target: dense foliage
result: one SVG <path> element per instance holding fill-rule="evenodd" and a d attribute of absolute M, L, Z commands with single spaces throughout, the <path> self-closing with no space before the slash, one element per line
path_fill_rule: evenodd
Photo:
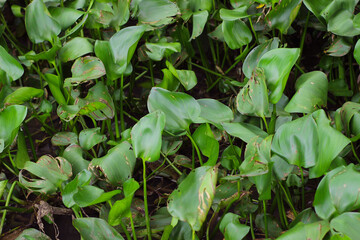
<path fill-rule="evenodd" d="M 285 240 L 330 239 L 359 239 L 360 213 L 360 172 L 358 152 L 360 136 L 360 97 L 358 80 L 360 59 L 360 18 L 357 0 L 228 0 L 0 0 L 0 167 L 0 237 L 7 239 L 80 239 L 152 239 L 278 239 Z"/>

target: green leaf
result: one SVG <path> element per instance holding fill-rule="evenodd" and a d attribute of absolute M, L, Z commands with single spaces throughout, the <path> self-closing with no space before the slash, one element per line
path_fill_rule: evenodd
<path fill-rule="evenodd" d="M 94 158 L 91 162 L 89 168 L 99 168 L 103 172 L 105 176 L 111 184 L 116 185 L 120 185 L 132 176 L 133 171 L 135 166 L 136 160 L 134 153 L 131 149 L 131 145 L 125 141 L 110 149 L 106 155 L 100 158 Z"/>
<path fill-rule="evenodd" d="M 317 71 L 306 73 L 302 75 L 298 78 L 296 82 L 295 87 L 296 92 L 285 108 L 285 111 L 292 113 L 311 113 L 318 109 L 318 108 L 325 107 L 327 103 L 327 99 L 328 85 L 327 76 L 323 72 Z"/>
<path fill-rule="evenodd" d="M 2 142 L 3 147 L 1 148 L 0 149 L 0 153 L 9 146 L 11 145 L 16 136 L 18 132 L 18 130 L 21 124 L 24 120 L 27 114 L 27 108 L 24 106 L 18 105 L 14 105 L 6 108 L 2 111 L 0 113 L 0 139 Z"/>
<path fill-rule="evenodd" d="M 93 46 L 89 41 L 87 38 L 77 37 L 75 37 L 64 45 L 60 50 L 59 53 L 59 57 L 62 62 L 66 62 L 74 60 L 86 54 L 94 52 L 93 51 Z"/>
<path fill-rule="evenodd" d="M 359 231 L 360 217 L 360 213 L 356 212 L 347 212 L 338 216 L 331 220 L 330 225 L 330 227 L 336 231 L 337 232 L 342 234 L 346 236 L 350 239 L 357 239 L 359 235 Z"/>
<path fill-rule="evenodd" d="M 214 99 L 209 98 L 205 98 L 203 99 L 198 99 L 197 101 L 200 106 L 201 109 L 199 118 L 196 121 L 196 123 L 211 123 L 218 127 L 218 128 L 222 128 L 221 127 L 220 123 L 225 122 L 233 121 L 234 115 L 232 111 L 229 107 L 218 101 Z"/>
<path fill-rule="evenodd" d="M 290 72 L 292 68 L 296 62 L 300 54 L 300 49 L 296 48 L 290 49 L 292 48 L 281 48 L 279 49 L 274 49 L 267 52 L 262 56 L 258 63 L 258 67 L 264 69 L 265 76 L 269 90 L 271 91 L 269 99 L 271 103 L 276 104 L 280 99 L 285 88 Z"/>
<path fill-rule="evenodd" d="M 208 157 L 208 161 L 204 164 L 207 166 L 214 166 L 217 162 L 218 157 L 219 153 L 219 143 L 215 138 L 213 133 L 209 125 L 210 124 L 202 124 L 197 128 L 193 134 L 193 138 L 196 143 L 200 149 L 202 154 L 207 157 Z"/>
<path fill-rule="evenodd" d="M 12 93 L 10 94 L 4 99 L 4 104 L 7 105 L 19 105 L 31 100 L 31 99 L 36 97 L 37 98 L 42 96 L 44 92 L 42 89 L 40 89 L 29 87 L 21 87 L 17 89 Z"/>
<path fill-rule="evenodd" d="M 116 64 L 119 65 L 118 73 L 125 73 L 125 72 L 136 49 L 138 42 L 142 36 L 145 31 L 145 25 L 141 25 L 139 26 L 133 26 L 124 28 L 112 36 L 109 41 L 111 53 Z"/>
<path fill-rule="evenodd" d="M 217 167 L 203 166 L 196 169 L 189 174 L 180 184 L 177 190 L 173 191 L 169 197 L 168 208 L 169 212 L 172 216 L 184 221 L 188 222 L 194 231 L 199 231 L 202 225 L 206 218 L 208 212 L 210 208 L 214 197 L 218 171 Z"/>
<path fill-rule="evenodd" d="M 113 1 L 112 5 L 113 5 L 114 16 L 111 21 L 110 24 L 110 25 L 116 29 L 125 24 L 128 20 L 130 16 L 130 12 L 129 9 L 130 2 L 126 0 L 120 0 L 116 2 Z"/>
<path fill-rule="evenodd" d="M 300 222 L 289 230 L 287 231 L 279 237 L 276 239 L 281 240 L 294 240 L 315 239 L 323 239 L 327 233 L 330 229 L 329 222 L 327 221 L 319 221 L 314 223 L 306 224 Z"/>
<path fill-rule="evenodd" d="M 296 165 L 300 167 L 313 167 L 316 163 L 317 158 L 318 154 L 319 144 L 319 140 L 316 123 L 310 114 L 308 115 L 290 122 L 288 122 L 279 127 L 274 136 L 272 146 L 272 151 L 282 157 L 291 164 Z"/>
<path fill-rule="evenodd" d="M 46 194 L 51 194 L 55 192 L 61 185 L 65 181 L 69 179 L 72 175 L 72 168 L 70 163 L 66 159 L 59 157 L 54 158 L 50 156 L 44 155 L 35 163 L 30 161 L 26 162 L 24 166 L 24 169 L 20 171 L 19 176 L 20 183 L 33 191 L 40 192 Z M 23 171 L 25 170 L 36 176 L 41 179 L 35 179 L 35 178 L 27 180 L 27 177 L 23 176 Z"/>
<path fill-rule="evenodd" d="M 138 16 L 139 22 L 146 24 L 157 26 L 170 23 L 173 19 L 171 17 L 179 13 L 179 9 L 175 3 L 168 0 L 142 0 L 139 5 L 139 11 Z"/>
<path fill-rule="evenodd" d="M 241 113 L 246 115 L 255 116 L 253 115 L 260 117 L 265 118 L 265 116 L 269 114 L 269 104 L 268 93 L 266 85 L 264 71 L 259 68 L 255 69 L 251 78 L 241 90 L 237 96 L 236 101 L 237 106 L 237 110 Z"/>
<path fill-rule="evenodd" d="M 63 153 L 62 157 L 66 159 L 72 166 L 73 175 L 75 175 L 82 171 L 83 170 L 88 168 L 90 161 L 87 160 L 83 158 L 83 151 L 81 147 L 79 145 L 75 144 L 72 144 L 66 148 Z"/>
<path fill-rule="evenodd" d="M 195 99 L 191 96 L 187 94 L 179 92 L 171 92 L 167 90 L 161 88 L 153 87 L 150 92 L 147 103 L 149 112 L 153 112 L 157 110 L 161 110 L 165 115 L 166 119 L 165 130 L 166 130 L 175 134 L 183 134 L 187 129 L 188 131 L 189 126 L 200 114 L 201 109 L 200 106 Z"/>
<path fill-rule="evenodd" d="M 18 79 L 22 76 L 24 72 L 23 68 L 19 62 L 8 53 L 7 52 L 1 45 L 0 48 L 0 70 L 3 70 L 6 74 L 9 77 L 13 80 L 17 80 Z"/>
<path fill-rule="evenodd" d="M 202 33 L 208 18 L 208 16 L 209 14 L 207 10 L 202 10 L 204 11 L 199 11 L 194 13 L 193 16 L 193 27 L 192 32 L 191 39 L 194 39 L 201 35 L 201 33 Z"/>
<path fill-rule="evenodd" d="M 65 30 L 75 23 L 84 13 L 84 12 L 77 10 L 73 8 L 61 7 L 57 7 L 55 8 L 50 8 L 49 11 L 53 19 L 60 25 L 62 30 Z"/>
<path fill-rule="evenodd" d="M 26 7 L 25 16 L 25 23 L 26 31 L 29 37 L 32 42 L 37 44 L 46 41 L 52 42 L 52 39 L 58 35 L 61 31 L 61 27 L 59 23 L 53 18 L 51 16 L 48 10 L 42 0 L 34 0 Z"/>
<path fill-rule="evenodd" d="M 194 71 L 190 70 L 176 70 L 172 64 L 168 61 L 166 61 L 166 65 L 170 71 L 180 82 L 184 87 L 187 90 L 189 90 L 193 88 L 197 83 L 197 79 Z"/>
<path fill-rule="evenodd" d="M 52 239 L 44 233 L 36 229 L 32 228 L 28 228 L 21 232 L 21 234 L 17 236 L 17 237 L 15 240 L 50 240 Z"/>
<path fill-rule="evenodd" d="M 125 74 L 124 70 L 121 70 L 121 66 L 120 66 L 116 64 L 111 51 L 109 41 L 104 41 L 96 40 L 94 48 L 95 53 L 98 58 L 103 62 L 104 66 L 105 66 L 107 79 L 110 81 L 113 81 L 121 77 L 122 74 Z"/>
<path fill-rule="evenodd" d="M 51 139 L 51 141 L 52 145 L 57 146 L 66 146 L 74 143 L 74 144 L 78 143 L 78 137 L 76 133 L 72 132 L 57 132 Z"/>
<path fill-rule="evenodd" d="M 226 132 L 233 136 L 240 138 L 243 142 L 249 143 L 251 139 L 258 136 L 262 139 L 267 138 L 268 134 L 259 128 L 251 124 L 237 122 L 239 123 L 222 123 L 222 125 Z"/>
<path fill-rule="evenodd" d="M 99 218 L 77 218 L 72 221 L 74 222 L 73 223 L 74 227 L 78 230 L 81 236 L 84 240 L 106 240 L 110 239 L 115 240 L 123 240 L 123 237 L 112 227 L 104 220 Z"/>
<path fill-rule="evenodd" d="M 171 72 L 169 69 L 162 69 L 162 71 L 164 75 L 162 82 L 159 84 L 155 86 L 160 87 L 170 91 L 176 91 L 180 85 L 180 83 Z"/>
<path fill-rule="evenodd" d="M 225 21 L 234 21 L 243 18 L 245 18 L 251 16 L 247 14 L 247 12 L 248 6 L 244 6 L 246 5 L 230 10 L 230 9 L 221 8 L 219 12 L 220 12 L 220 18 Z"/>
<path fill-rule="evenodd" d="M 123 183 L 123 189 L 125 198 L 121 200 L 116 201 L 111 208 L 109 212 L 108 221 L 110 225 L 115 226 L 120 224 L 123 217 L 129 217 L 131 216 L 131 212 L 130 208 L 134 193 L 138 190 L 140 186 L 138 182 L 132 178 Z"/>
<path fill-rule="evenodd" d="M 330 56 L 339 57 L 345 56 L 350 50 L 353 44 L 352 41 L 352 39 L 348 39 L 343 37 L 338 37 L 325 52 Z"/>
<path fill-rule="evenodd" d="M 158 42 L 160 43 L 147 43 L 145 44 L 147 49 L 149 49 L 149 51 L 146 51 L 146 53 L 150 59 L 154 60 L 155 61 L 160 61 L 164 58 L 162 57 L 169 57 L 172 53 L 181 51 L 181 44 L 177 42 L 166 43 L 162 43 Z"/>
<path fill-rule="evenodd" d="M 122 192 L 120 191 L 122 190 L 115 190 L 108 192 L 104 192 L 104 190 L 100 188 L 93 186 L 89 185 L 85 185 L 87 186 L 79 187 L 77 192 L 73 195 L 73 199 L 76 204 L 80 207 L 86 207 L 90 206 L 110 200 L 112 197 Z"/>
<path fill-rule="evenodd" d="M 15 163 L 17 168 L 19 169 L 23 169 L 26 162 L 30 161 L 30 157 L 29 156 L 27 147 L 24 134 L 22 131 L 19 131 L 17 139 L 17 147 L 18 147 L 15 159 Z M 1 199 L 1 195 L 0 197 Z"/>
<path fill-rule="evenodd" d="M 354 52 L 353 54 L 356 61 L 360 66 L 360 38 L 356 43 L 355 47 L 354 48 Z"/>
<path fill-rule="evenodd" d="M 281 33 L 282 33 L 286 34 L 292 23 L 295 19 L 301 6 L 301 0 L 282 0 L 281 2 L 277 4 L 275 8 L 273 8 L 267 16 L 267 20 L 269 25 L 273 28 L 279 29 Z"/>
<path fill-rule="evenodd" d="M 232 213 L 229 213 L 225 214 L 221 222 L 219 227 L 220 231 L 224 234 L 225 238 L 225 240 L 240 240 L 244 238 L 248 233 L 250 231 L 250 227 L 243 224 L 239 223 L 240 216 L 237 215 Z"/>
<path fill-rule="evenodd" d="M 96 127 L 98 128 L 85 129 L 80 132 L 79 137 L 79 142 L 81 147 L 85 150 L 89 150 L 94 146 L 102 142 L 106 141 L 107 138 L 106 135 L 100 133 L 100 127 Z"/>
<path fill-rule="evenodd" d="M 8 181 L 9 180 L 1 180 L 0 183 L 0 199 L 1 199 L 4 193 L 4 191 L 7 185 Z"/>
<path fill-rule="evenodd" d="M 280 42 L 279 38 L 275 37 L 263 43 L 252 49 L 245 59 L 242 68 L 242 70 L 245 76 L 250 79 L 254 70 L 258 64 L 259 61 L 264 54 L 270 50 L 278 48 L 279 42 Z"/>
<path fill-rule="evenodd" d="M 79 190 L 79 188 L 90 184 L 91 176 L 92 178 L 91 172 L 86 169 L 81 170 L 71 182 L 67 183 L 61 195 L 62 195 L 62 200 L 64 204 L 67 208 L 69 208 L 73 207 L 76 203 L 73 197 Z"/>
<path fill-rule="evenodd" d="M 162 132 L 165 126 L 165 114 L 160 111 L 155 111 L 148 114 L 140 119 L 138 123 L 137 122 L 131 131 L 132 144 L 135 152 L 135 156 L 141 158 L 142 160 L 151 162 L 159 160 L 162 141 Z"/>
<path fill-rule="evenodd" d="M 238 147 L 233 145 L 234 146 L 228 146 L 222 153 L 220 161 L 222 166 L 229 170 L 236 170 L 239 168 L 240 164 L 240 158 L 242 150 Z"/>
<path fill-rule="evenodd" d="M 102 76 L 106 74 L 106 71 L 104 66 L 100 59 L 99 59 L 95 57 L 85 56 L 87 57 L 82 57 L 77 59 L 74 63 L 71 69 L 72 74 L 72 78 L 66 78 L 64 84 L 65 87 L 72 86 L 70 85 L 75 86 L 89 80 L 100 78 Z"/>
<path fill-rule="evenodd" d="M 237 20 L 233 21 L 223 21 L 222 26 L 222 31 L 224 35 L 224 39 L 229 48 L 234 49 L 238 49 L 242 47 L 244 45 L 246 45 L 250 43 L 252 39 L 252 34 L 251 32 L 245 23 L 240 20 Z"/>
<path fill-rule="evenodd" d="M 61 81 L 59 76 L 52 74 L 45 74 L 45 81 L 47 82 L 51 92 L 56 101 L 59 105 L 64 104 L 64 105 L 67 103 L 63 94 L 61 90 L 62 88 L 62 81 Z"/>

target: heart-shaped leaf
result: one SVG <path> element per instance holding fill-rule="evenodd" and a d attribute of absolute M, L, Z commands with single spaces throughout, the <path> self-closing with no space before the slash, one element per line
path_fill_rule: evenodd
<path fill-rule="evenodd" d="M 0 69 L 4 71 L 8 77 L 9 77 L 13 80 L 17 80 L 18 79 L 22 76 L 24 72 L 23 68 L 19 62 L 14 58 L 1 46 L 0 47 Z"/>
<path fill-rule="evenodd" d="M 152 25 L 157 26 L 165 24 L 169 24 L 172 20 L 172 18 L 171 17 L 179 13 L 179 9 L 178 9 L 177 5 L 169 0 L 142 0 L 139 5 L 139 11 L 138 16 L 139 22 Z"/>
<path fill-rule="evenodd" d="M 240 20 L 236 20 L 232 21 L 223 21 L 222 26 L 222 31 L 224 35 L 224 39 L 229 48 L 234 49 L 238 49 L 242 47 L 244 45 L 246 45 L 250 43 L 252 39 L 252 35 L 250 30 L 244 22 Z"/>
<path fill-rule="evenodd" d="M 160 61 L 164 58 L 162 57 L 169 57 L 172 53 L 181 51 L 181 44 L 177 42 L 164 43 L 158 42 L 160 43 L 147 43 L 145 44 L 147 49 L 149 49 L 149 51 L 146 51 L 146 53 L 150 59 L 151 59 L 155 61 Z"/>
<path fill-rule="evenodd" d="M 220 224 L 219 228 L 225 237 L 225 240 L 240 240 L 244 238 L 248 233 L 250 231 L 250 227 L 243 224 L 239 223 L 240 216 L 232 213 L 228 213 L 226 214 L 225 214 Z"/>
<path fill-rule="evenodd" d="M 203 166 L 196 169 L 189 174 L 180 184 L 177 190 L 173 191 L 169 198 L 168 207 L 169 213 L 174 217 L 184 221 L 188 222 L 194 231 L 199 231 L 202 225 L 206 218 L 208 212 L 210 208 L 214 197 L 218 171 L 217 167 Z"/>
<path fill-rule="evenodd" d="M 72 144 L 66 148 L 63 153 L 62 157 L 66 159 L 67 161 L 71 163 L 72 167 L 73 175 L 75 175 L 79 173 L 81 171 L 88 168 L 90 161 L 84 159 L 83 154 L 83 150 L 79 145 L 75 144 Z"/>
<path fill-rule="evenodd" d="M 153 162 L 158 160 L 160 156 L 160 153 L 162 141 L 162 132 L 165 126 L 165 114 L 159 110 L 154 112 L 150 113 L 140 119 L 138 123 L 132 128 L 131 133 L 132 143 L 136 157 L 139 157 L 145 161 Z"/>
<path fill-rule="evenodd" d="M 346 240 L 345 235 L 349 239 L 356 239 L 358 236 L 358 230 L 360 222 L 360 213 L 356 212 L 347 212 L 338 216 L 331 220 L 330 225 L 330 227 L 338 233 L 339 233 L 345 237 L 341 238 Z"/>
<path fill-rule="evenodd" d="M 78 137 L 76 133 L 72 132 L 57 132 L 51 139 L 51 141 L 52 145 L 57 146 L 67 146 L 74 143 L 74 144 L 78 143 Z"/>
<path fill-rule="evenodd" d="M 53 19 L 57 22 L 58 22 L 61 27 L 62 30 L 64 30 L 68 28 L 76 22 L 84 13 L 84 12 L 78 10 L 73 8 L 63 7 L 57 7 L 53 8 L 50 8 L 49 11 Z"/>
<path fill-rule="evenodd" d="M 79 142 L 81 147 L 85 150 L 89 150 L 95 145 L 105 141 L 107 139 L 105 135 L 100 133 L 100 129 L 99 127 L 97 128 L 85 129 L 80 132 L 79 137 Z"/>
<path fill-rule="evenodd" d="M 203 99 L 198 99 L 197 102 L 199 103 L 201 110 L 199 118 L 196 121 L 196 123 L 204 123 L 208 122 L 213 124 L 219 128 L 221 128 L 221 124 L 219 123 L 232 121 L 234 117 L 234 115 L 232 111 L 229 107 L 218 101 L 214 99 L 209 98 L 205 98 Z"/>
<path fill-rule="evenodd" d="M 187 94 L 179 92 L 171 92 L 167 90 L 161 88 L 153 87 L 150 92 L 147 103 L 149 112 L 153 112 L 157 110 L 161 110 L 165 115 L 166 119 L 165 130 L 166 130 L 175 134 L 182 134 L 188 129 L 190 124 L 199 116 L 201 111 L 200 106 L 195 99 L 191 96 Z"/>

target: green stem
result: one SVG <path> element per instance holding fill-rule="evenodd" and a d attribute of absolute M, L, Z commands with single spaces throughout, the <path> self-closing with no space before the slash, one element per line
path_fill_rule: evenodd
<path fill-rule="evenodd" d="M 305 191 L 304 184 L 305 186 L 304 179 L 303 170 L 300 166 L 301 176 L 301 183 L 302 181 L 301 194 L 302 196 L 301 197 L 302 209 L 305 209 Z"/>
<path fill-rule="evenodd" d="M 253 32 L 256 42 L 258 42 L 258 39 L 257 34 L 253 26 L 251 19 L 251 17 L 248 17 L 248 18 L 252 32 Z"/>
<path fill-rule="evenodd" d="M 216 72 L 209 69 L 200 65 L 196 64 L 192 62 L 191 61 L 191 65 L 192 65 L 205 71 L 221 78 L 227 79 L 231 81 L 235 80 L 231 78 Z M 209 88 L 212 86 L 211 84 Z"/>
<path fill-rule="evenodd" d="M 7 197 L 5 204 L 5 208 L 6 207 L 9 205 L 12 194 L 16 185 L 17 181 L 14 181 L 11 186 L 8 194 Z M 1 236 L 2 232 L 6 216 L 7 210 L 4 210 L 3 213 L 1 220 L 0 227 L 0 234 Z"/>
<path fill-rule="evenodd" d="M 266 206 L 266 202 L 267 201 L 263 200 L 263 204 L 264 220 L 265 234 L 265 238 L 268 238 L 268 223 Z"/>
<path fill-rule="evenodd" d="M 195 235 L 195 230 L 192 229 L 192 240 L 193 240 L 197 239 L 195 237 L 196 233 Z"/>
<path fill-rule="evenodd" d="M 123 230 L 124 234 L 125 233 L 127 240 L 131 240 L 131 237 L 127 230 L 126 226 L 124 225 L 122 221 L 120 221 L 120 225 Z"/>
<path fill-rule="evenodd" d="M 356 152 L 353 142 L 351 142 L 352 151 L 355 157 L 360 164 L 360 160 L 356 153 Z"/>
<path fill-rule="evenodd" d="M 203 164 L 203 163 L 200 151 L 196 143 L 192 137 L 190 131 L 188 130 L 186 134 L 191 141 L 193 146 L 194 146 L 198 156 L 201 167 Z"/>
<path fill-rule="evenodd" d="M 297 213 L 295 209 L 289 196 L 288 195 L 287 191 L 285 189 L 282 185 L 280 181 L 279 184 L 285 195 L 286 199 L 288 203 L 288 204 L 292 210 L 295 217 L 297 216 Z"/>
<path fill-rule="evenodd" d="M 265 126 L 267 133 L 269 131 L 267 121 L 265 117 L 266 116 L 262 116 L 263 121 L 264 121 Z"/>
<path fill-rule="evenodd" d="M 152 86 L 153 88 L 155 85 L 154 80 L 153 69 L 153 65 L 152 60 L 149 60 L 149 67 L 151 80 Z"/>
<path fill-rule="evenodd" d="M 167 157 L 162 151 L 161 154 L 171 167 L 181 176 L 182 174 L 182 172 L 177 168 L 176 167 Z"/>
<path fill-rule="evenodd" d="M 250 229 L 251 235 L 253 240 L 255 240 L 255 236 L 254 232 L 253 221 L 252 213 L 250 213 Z"/>
<path fill-rule="evenodd" d="M 130 215 L 130 219 L 132 231 L 133 237 L 134 240 L 138 240 L 137 239 L 135 228 L 133 218 L 131 213 Z"/>
<path fill-rule="evenodd" d="M 143 161 L 143 189 L 144 199 L 145 217 L 146 225 L 148 240 L 149 240 L 153 239 L 151 237 L 150 220 L 148 209 L 147 195 L 146 178 L 146 164 L 145 160 L 141 160 Z"/>
<path fill-rule="evenodd" d="M 120 90 L 120 114 L 121 128 L 122 133 L 125 129 L 124 121 L 123 110 L 123 85 L 124 83 L 123 74 L 121 75 Z M 117 131 L 116 136 L 118 136 L 118 132 Z"/>

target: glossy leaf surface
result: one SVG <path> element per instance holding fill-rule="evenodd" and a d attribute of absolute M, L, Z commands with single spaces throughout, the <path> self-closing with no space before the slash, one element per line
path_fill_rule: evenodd
<path fill-rule="evenodd" d="M 19 62 L 8 53 L 7 52 L 1 45 L 0 48 L 0 69 L 4 71 L 12 80 L 16 80 L 20 78 L 23 74 L 24 72 L 23 68 Z"/>
<path fill-rule="evenodd" d="M 250 227 L 243 224 L 239 223 L 240 216 L 237 215 L 232 213 L 227 213 L 222 220 L 219 227 L 220 231 L 224 234 L 225 238 L 225 240 L 234 240 L 238 239 L 238 240 L 242 239 L 246 236 L 250 229 Z"/>
<path fill-rule="evenodd" d="M 100 128 L 92 128 L 90 129 L 85 129 L 80 132 L 79 137 L 79 142 L 81 147 L 85 150 L 89 150 L 94 146 L 104 141 L 106 141 L 107 138 L 106 135 L 100 133 Z"/>
<path fill-rule="evenodd" d="M 99 218 L 78 218 L 73 220 L 73 224 L 74 226 L 79 232 L 84 240 L 106 240 L 110 239 L 117 240 L 123 240 L 123 238 L 120 233 L 119 233 L 104 220 Z"/>
<path fill-rule="evenodd" d="M 224 35 L 224 39 L 229 48 L 234 49 L 238 49 L 245 45 L 249 44 L 251 42 L 252 38 L 252 34 L 251 32 L 245 23 L 240 20 L 236 20 L 234 21 L 223 21 L 222 26 L 222 31 Z"/>
<path fill-rule="evenodd" d="M 94 52 L 93 51 L 93 46 L 89 41 L 88 39 L 80 37 L 76 37 L 71 40 L 64 45 L 59 52 L 59 57 L 61 61 L 65 62 L 74 60 L 86 54 Z"/>

